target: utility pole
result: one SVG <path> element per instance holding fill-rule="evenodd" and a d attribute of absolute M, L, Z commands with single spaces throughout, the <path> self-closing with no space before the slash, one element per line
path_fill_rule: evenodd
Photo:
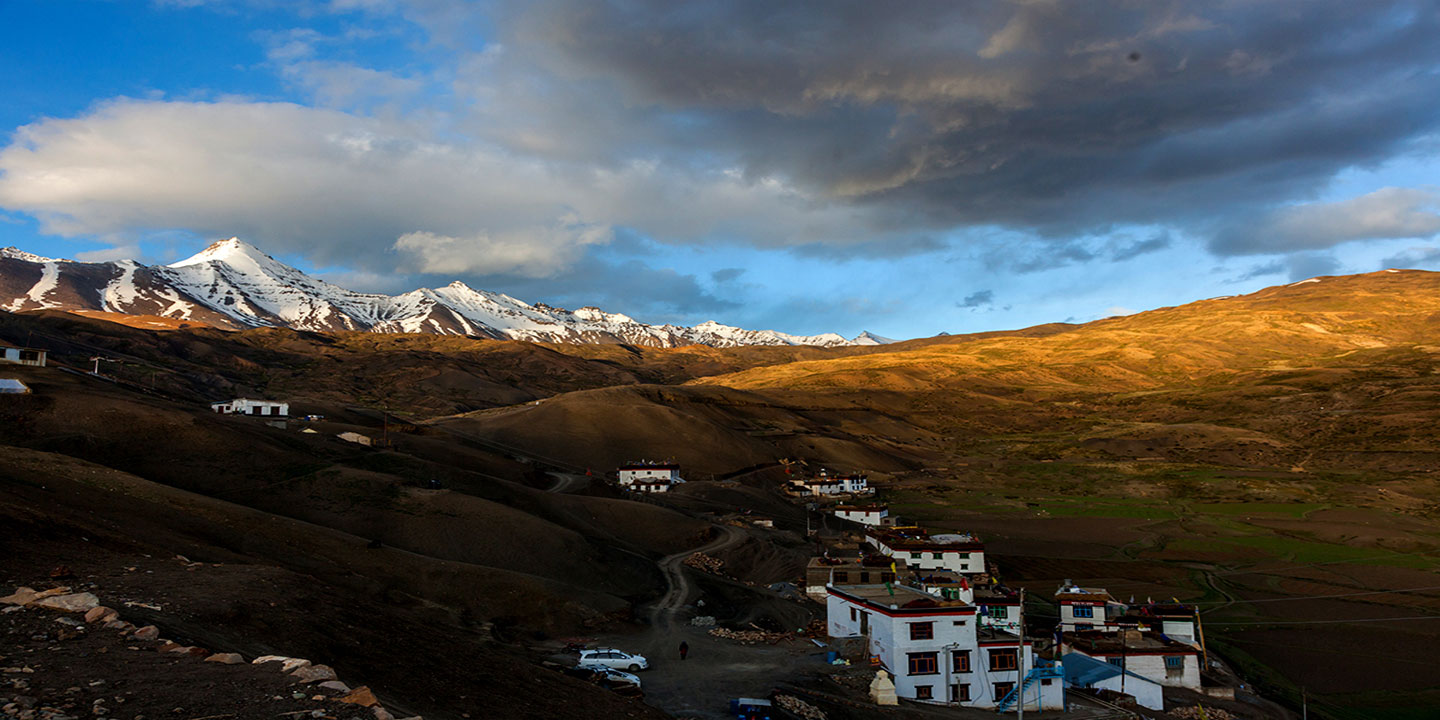
<path fill-rule="evenodd" d="M 1017 672 L 1018 720 L 1023 720 L 1024 714 L 1024 702 L 1025 632 L 1024 612 L 1025 608 L 1025 591 L 1023 587 L 1019 590 L 1019 597 L 1017 659 Z"/>
<path fill-rule="evenodd" d="M 1302 685 L 1302 720 L 1308 720 L 1308 698 L 1306 688 Z"/>

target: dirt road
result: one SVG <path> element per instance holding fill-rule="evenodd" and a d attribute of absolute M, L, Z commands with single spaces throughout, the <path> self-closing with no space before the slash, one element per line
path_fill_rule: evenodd
<path fill-rule="evenodd" d="M 579 490 L 588 486 L 591 477 L 581 474 L 554 472 L 547 473 L 556 481 L 546 492 L 563 494 Z"/>
<path fill-rule="evenodd" d="M 694 553 L 714 553 L 743 542 L 745 535 L 737 528 L 732 526 L 715 526 L 720 530 L 721 536 L 703 546 L 671 555 L 660 560 L 658 564 L 667 581 L 668 590 L 649 610 L 652 629 L 651 633 L 670 631 L 673 627 L 676 614 L 684 606 L 692 591 L 692 586 L 686 574 L 684 560 Z"/>

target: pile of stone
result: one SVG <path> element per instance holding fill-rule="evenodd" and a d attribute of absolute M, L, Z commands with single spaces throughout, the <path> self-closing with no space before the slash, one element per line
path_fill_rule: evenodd
<path fill-rule="evenodd" d="M 684 564 L 702 571 L 718 575 L 723 574 L 724 561 L 706 554 L 697 552 L 690 555 L 684 560 Z"/>
<path fill-rule="evenodd" d="M 1225 710 L 1218 708 L 1203 708 L 1196 706 L 1194 707 L 1184 707 L 1171 710 L 1169 714 L 1173 717 L 1188 720 L 1237 720 L 1235 715 Z"/>
<path fill-rule="evenodd" d="M 805 720 L 827 720 L 826 714 L 818 708 L 792 696 L 786 695 L 775 695 L 774 700 L 775 704 L 792 714 Z"/>
<path fill-rule="evenodd" d="M 708 631 L 710 635 L 721 638 L 736 641 L 742 644 L 751 645 L 763 643 L 774 644 L 791 637 L 791 633 L 772 632 L 760 630 L 732 630 L 724 628 L 714 628 Z"/>
<path fill-rule="evenodd" d="M 159 629 L 153 625 L 138 627 L 119 618 L 118 611 L 100 604 L 99 598 L 91 592 L 71 593 L 68 586 L 38 591 L 28 587 L 19 587 L 14 594 L 0 598 L 0 605 L 7 606 L 0 613 L 16 612 L 28 608 L 40 608 L 70 614 L 83 614 L 83 623 L 66 616 L 56 621 L 83 631 L 82 625 L 98 625 L 104 629 L 118 631 L 131 640 L 158 643 L 155 651 L 201 658 L 205 662 L 229 665 L 245 664 L 244 657 L 237 653 L 213 653 L 203 648 L 188 646 L 161 638 Z M 296 686 L 310 685 L 330 692 L 329 698 L 340 702 L 371 708 L 376 720 L 395 720 L 366 686 L 352 688 L 338 680 L 335 670 L 325 665 L 314 665 L 310 660 L 268 654 L 252 661 L 256 666 L 274 663 L 278 670 L 296 679 Z M 46 708 L 30 709 L 11 703 L 0 710 L 6 718 L 15 717 L 38 720 L 47 720 Z M 7 673 L 34 672 L 29 668 L 7 668 L 0 669 Z M 423 720 L 418 715 L 404 720 Z"/>

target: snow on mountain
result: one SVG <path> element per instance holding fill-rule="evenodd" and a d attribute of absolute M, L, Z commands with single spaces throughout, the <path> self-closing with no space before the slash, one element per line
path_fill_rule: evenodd
<path fill-rule="evenodd" d="M 897 341 L 893 339 L 877 335 L 868 331 L 864 331 L 849 342 L 853 345 L 860 345 L 869 346 L 890 344 Z"/>
<path fill-rule="evenodd" d="M 359 293 L 319 280 L 276 260 L 236 237 L 213 244 L 191 257 L 165 266 L 147 266 L 128 260 L 110 263 L 80 263 L 44 258 L 12 248 L 0 249 L 0 258 L 19 262 L 0 265 L 0 307 L 12 311 L 51 308 L 145 314 L 199 321 L 231 329 L 272 326 L 314 331 L 356 330 L 377 332 L 450 334 L 544 342 L 617 343 L 665 347 L 699 344 L 721 347 L 753 345 L 799 345 L 832 346 L 881 344 L 891 341 L 866 332 L 852 341 L 834 333 L 802 337 L 769 330 L 748 330 L 711 321 L 691 327 L 646 324 L 628 316 L 591 307 L 570 310 L 525 302 L 504 294 L 473 289 L 459 281 L 438 289 L 424 288 L 396 296 Z"/>

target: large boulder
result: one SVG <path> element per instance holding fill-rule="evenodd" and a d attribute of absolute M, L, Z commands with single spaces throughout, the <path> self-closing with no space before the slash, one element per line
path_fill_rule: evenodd
<path fill-rule="evenodd" d="M 85 613 L 99 606 L 99 599 L 91 592 L 76 593 L 46 597 L 37 600 L 33 603 L 38 606 L 61 611 Z"/>
<path fill-rule="evenodd" d="M 337 676 L 333 669 L 325 665 L 312 665 L 300 668 L 291 673 L 290 676 L 298 679 L 302 683 L 309 683 L 320 682 L 337 679 Z"/>

